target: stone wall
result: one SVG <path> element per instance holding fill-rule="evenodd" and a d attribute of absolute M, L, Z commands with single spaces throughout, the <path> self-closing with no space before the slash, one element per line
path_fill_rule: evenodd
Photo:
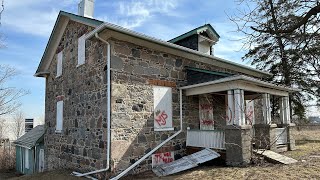
<path fill-rule="evenodd" d="M 100 46 L 96 43 L 92 43 L 91 50 L 98 52 L 93 54 L 91 53 L 85 65 L 77 67 L 77 45 L 78 37 L 94 28 L 92 28 L 70 21 L 59 45 L 57 52 L 63 51 L 63 67 L 62 76 L 56 78 L 56 55 L 49 68 L 50 74 L 46 80 L 45 119 L 45 124 L 47 128 L 45 136 L 45 157 L 46 163 L 45 168 L 48 170 L 64 168 L 69 168 L 75 170 L 88 171 L 105 167 L 106 127 L 106 91 L 105 74 L 103 70 L 105 64 L 104 60 L 106 56 L 105 47 Z M 56 96 L 62 96 L 64 101 L 63 124 L 63 128 L 62 133 L 55 133 L 56 121 Z"/>
<path fill-rule="evenodd" d="M 179 99 L 177 87 L 186 83 L 186 74 L 183 67 L 187 66 L 217 71 L 226 72 L 226 69 L 201 63 L 130 43 L 109 38 L 112 50 L 111 60 L 112 94 L 111 104 L 112 102 L 111 115 L 112 119 L 111 130 L 112 145 L 111 152 L 111 160 L 112 172 L 116 173 L 125 169 L 179 129 Z M 50 75 L 46 80 L 46 96 L 45 119 L 47 130 L 45 137 L 46 170 L 62 168 L 68 168 L 84 172 L 104 168 L 106 163 L 106 134 L 107 120 L 106 75 L 104 70 L 106 63 L 106 45 L 96 40 L 88 41 L 86 45 L 86 64 L 77 67 L 77 45 L 78 37 L 93 29 L 74 22 L 69 22 L 58 49 L 58 52 L 63 50 L 63 71 L 61 77 L 56 77 L 56 56 L 49 67 Z M 173 125 L 176 131 L 154 132 L 153 115 L 153 83 L 160 80 L 164 85 L 168 84 L 173 85 Z M 174 151 L 176 160 L 185 154 L 185 131 L 187 126 L 199 128 L 198 96 L 187 97 L 183 96 L 183 132 L 167 144 L 158 150 L 158 152 Z M 56 119 L 56 96 L 62 96 L 64 101 L 63 128 L 62 133 L 55 133 Z M 134 173 L 144 171 L 151 168 L 151 159 L 150 157 L 133 170 Z"/>

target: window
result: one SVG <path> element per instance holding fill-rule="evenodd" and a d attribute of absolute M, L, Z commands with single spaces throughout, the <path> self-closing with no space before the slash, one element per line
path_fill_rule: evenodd
<path fill-rule="evenodd" d="M 29 169 L 29 150 L 27 149 L 25 149 L 25 168 L 28 169 Z"/>
<path fill-rule="evenodd" d="M 78 40 L 78 62 L 77 66 L 79 66 L 85 63 L 85 34 L 81 36 Z"/>
<path fill-rule="evenodd" d="M 172 88 L 168 87 L 154 86 L 153 91 L 154 89 L 154 127 L 155 131 L 162 131 L 175 130 L 172 126 Z"/>
<path fill-rule="evenodd" d="M 61 133 L 63 126 L 63 102 L 62 100 L 57 102 L 56 113 L 57 113 L 56 116 L 56 132 Z"/>
<path fill-rule="evenodd" d="M 62 75 L 62 66 L 63 56 L 63 52 L 62 51 L 58 53 L 57 56 L 57 70 L 56 77 L 58 77 Z"/>

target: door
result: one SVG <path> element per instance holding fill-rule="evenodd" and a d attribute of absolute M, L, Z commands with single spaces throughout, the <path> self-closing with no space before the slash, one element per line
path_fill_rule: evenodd
<path fill-rule="evenodd" d="M 39 152 L 39 172 L 43 172 L 44 170 L 44 149 L 40 149 Z"/>

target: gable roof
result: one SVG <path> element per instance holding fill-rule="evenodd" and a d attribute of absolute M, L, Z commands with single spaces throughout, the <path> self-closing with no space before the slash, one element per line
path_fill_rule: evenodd
<path fill-rule="evenodd" d="M 30 149 L 35 146 L 38 141 L 43 137 L 45 130 L 44 125 L 38 125 L 22 136 L 15 141 L 14 142 L 15 145 L 24 147 Z"/>
<path fill-rule="evenodd" d="M 66 12 L 62 11 L 60 11 L 52 31 L 49 39 L 42 57 L 39 65 L 35 74 L 35 76 L 38 76 L 43 77 L 45 73 L 50 73 L 45 71 L 47 69 L 45 64 L 44 63 L 47 59 L 51 60 L 53 57 L 55 53 L 54 53 L 59 44 L 61 38 L 69 21 L 70 20 L 84 24 L 85 24 L 92 27 L 96 27 L 102 24 L 104 22 L 99 20 L 98 20 L 81 16 Z"/>
<path fill-rule="evenodd" d="M 210 24 L 205 24 L 205 25 L 198 27 L 190 31 L 183 34 L 168 41 L 169 42 L 174 43 L 191 36 L 195 34 L 199 34 L 204 31 L 210 32 L 208 33 L 212 35 L 213 35 L 216 40 L 217 40 L 221 37 L 219 35 L 215 30 Z"/>

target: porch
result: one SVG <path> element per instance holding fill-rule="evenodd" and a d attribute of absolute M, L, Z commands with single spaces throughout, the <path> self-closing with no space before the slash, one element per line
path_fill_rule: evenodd
<path fill-rule="evenodd" d="M 291 127 L 295 125 L 291 123 L 290 114 L 289 93 L 298 90 L 281 86 L 279 86 L 260 80 L 242 75 L 234 76 L 221 78 L 207 82 L 189 85 L 180 88 L 185 91 L 186 96 L 193 96 L 199 98 L 198 109 L 199 113 L 198 126 L 188 127 L 186 142 L 187 147 L 210 148 L 225 151 L 227 164 L 234 165 L 250 163 L 251 155 L 251 148 L 262 148 L 277 151 L 277 149 L 290 150 L 294 148 L 294 139 L 290 133 Z"/>

